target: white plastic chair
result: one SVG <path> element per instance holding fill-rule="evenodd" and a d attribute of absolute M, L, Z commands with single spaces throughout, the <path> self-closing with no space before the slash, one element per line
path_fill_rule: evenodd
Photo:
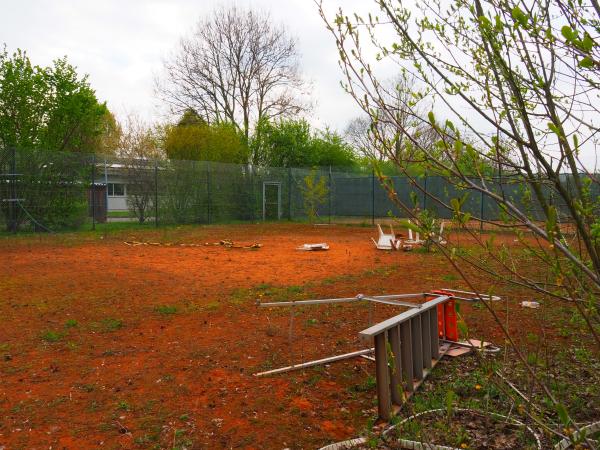
<path fill-rule="evenodd" d="M 384 250 L 399 250 L 401 245 L 401 241 L 397 239 L 393 229 L 392 225 L 390 225 L 390 234 L 386 234 L 383 232 L 380 224 L 377 224 L 378 232 L 379 234 L 378 241 L 375 241 L 372 237 L 371 239 L 375 245 L 377 249 Z"/>
<path fill-rule="evenodd" d="M 418 231 L 415 233 L 415 237 L 413 239 L 413 232 L 411 228 L 408 228 L 408 239 L 404 241 L 405 244 L 412 245 L 420 245 L 424 243 L 424 242 L 425 241 L 420 239 L 420 235 Z M 409 219 L 408 221 L 409 225 L 411 222 Z"/>
<path fill-rule="evenodd" d="M 444 245 L 448 242 L 443 238 L 443 232 L 445 224 L 445 223 L 443 220 L 440 225 L 439 233 L 433 238 L 435 241 L 441 245 Z"/>
<path fill-rule="evenodd" d="M 408 240 L 404 241 L 405 244 L 414 245 L 420 245 L 424 243 L 424 240 L 421 240 L 419 232 L 415 232 L 415 237 L 413 240 L 413 234 L 412 229 L 408 228 Z M 432 238 L 433 241 L 439 243 L 440 245 L 444 245 L 448 242 L 443 238 L 443 232 L 445 223 L 443 220 L 440 225 L 439 233 L 433 235 Z M 407 222 L 411 223 L 410 220 Z"/>

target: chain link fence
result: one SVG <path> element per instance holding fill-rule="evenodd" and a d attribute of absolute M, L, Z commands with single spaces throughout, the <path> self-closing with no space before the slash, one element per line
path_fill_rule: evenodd
<path fill-rule="evenodd" d="M 334 222 L 345 220 L 374 222 L 378 217 L 406 217 L 405 211 L 393 202 L 373 171 L 365 169 L 348 170 L 335 168 L 271 168 L 210 162 L 131 159 L 22 149 L 0 149 L 0 229 L 10 231 L 52 231 L 76 229 L 103 222 L 124 221 L 156 224 L 205 224 L 241 221 L 282 220 L 306 220 L 311 204 L 319 222 Z M 496 201 L 473 189 L 463 189 L 439 176 L 427 176 L 411 179 L 400 176 L 388 176 L 385 181 L 404 205 L 431 211 L 434 216 L 447 219 L 452 217 L 451 198 L 465 198 L 461 211 L 489 221 L 500 221 L 504 214 Z M 491 179 L 486 182 L 493 190 L 516 204 L 535 220 L 544 220 L 544 213 L 527 189 L 527 185 L 516 179 L 499 181 Z M 548 184 L 542 188 L 549 202 L 556 205 L 564 220 L 569 216 L 566 205 L 555 202 L 556 195 Z M 598 184 L 590 183 L 592 198 L 600 196 Z M 572 181 L 565 175 L 564 184 L 568 189 Z"/>

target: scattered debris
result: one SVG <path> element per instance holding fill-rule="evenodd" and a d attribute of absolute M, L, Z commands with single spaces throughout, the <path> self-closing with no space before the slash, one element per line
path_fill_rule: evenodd
<path fill-rule="evenodd" d="M 450 350 L 446 354 L 451 357 L 457 357 L 468 353 L 475 349 L 488 353 L 495 353 L 501 350 L 500 348 L 493 345 L 492 343 L 478 340 L 476 339 L 470 339 L 467 341 L 460 341 L 456 342 L 444 341 L 451 345 Z"/>
<path fill-rule="evenodd" d="M 329 245 L 326 243 L 317 243 L 315 244 L 303 244 L 302 246 L 298 247 L 297 246 L 297 250 L 304 251 L 322 251 L 329 250 Z"/>
<path fill-rule="evenodd" d="M 523 307 L 534 309 L 540 308 L 540 303 L 535 301 L 522 301 L 521 304 L 522 308 Z"/>
<path fill-rule="evenodd" d="M 247 245 L 237 244 L 230 240 L 225 239 L 218 242 L 201 244 L 189 243 L 190 244 L 182 243 L 177 244 L 175 243 L 145 242 L 133 241 L 124 241 L 124 244 L 131 246 L 154 246 L 177 247 L 192 247 L 215 246 L 223 246 L 227 248 L 255 249 L 261 248 L 263 244 L 259 243 L 254 243 Z"/>
<path fill-rule="evenodd" d="M 467 347 L 457 346 L 452 345 L 450 349 L 446 353 L 447 356 L 454 357 L 462 356 L 462 355 L 470 353 L 472 349 Z"/>

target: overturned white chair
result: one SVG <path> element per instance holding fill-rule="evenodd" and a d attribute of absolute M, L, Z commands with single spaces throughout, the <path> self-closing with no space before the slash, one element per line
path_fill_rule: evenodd
<path fill-rule="evenodd" d="M 412 245 L 422 245 L 425 241 L 421 239 L 419 232 L 415 232 L 415 235 L 413 239 L 413 231 L 409 226 L 408 231 L 408 239 L 404 241 L 405 244 Z M 445 224 L 443 220 L 440 225 L 439 232 L 435 233 L 431 236 L 431 240 L 441 245 L 445 245 L 447 242 L 443 237 L 443 232 Z M 409 224 L 412 222 L 408 219 Z"/>
<path fill-rule="evenodd" d="M 443 238 L 443 234 L 445 223 L 443 220 L 440 225 L 440 227 L 439 232 L 435 235 L 434 235 L 432 240 L 435 242 L 439 243 L 440 245 L 444 245 L 448 242 Z"/>
<path fill-rule="evenodd" d="M 411 245 L 420 245 L 424 243 L 424 242 L 425 241 L 420 239 L 420 235 L 418 231 L 416 231 L 414 237 L 413 235 L 413 231 L 409 226 L 408 228 L 408 239 L 404 241 L 404 244 Z M 410 220 L 408 220 L 408 224 L 412 224 Z"/>
<path fill-rule="evenodd" d="M 390 225 L 390 234 L 386 234 L 383 232 L 380 224 L 377 224 L 378 232 L 379 234 L 377 242 L 375 239 L 371 238 L 377 249 L 384 250 L 399 250 L 401 246 L 401 241 L 397 239 L 393 229 L 392 225 Z"/>

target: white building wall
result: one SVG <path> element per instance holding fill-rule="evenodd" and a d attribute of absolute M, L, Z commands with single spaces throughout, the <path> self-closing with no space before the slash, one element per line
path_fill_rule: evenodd
<path fill-rule="evenodd" d="M 126 196 L 108 196 L 108 203 L 107 207 L 108 211 L 124 211 L 128 210 L 127 200 Z"/>

